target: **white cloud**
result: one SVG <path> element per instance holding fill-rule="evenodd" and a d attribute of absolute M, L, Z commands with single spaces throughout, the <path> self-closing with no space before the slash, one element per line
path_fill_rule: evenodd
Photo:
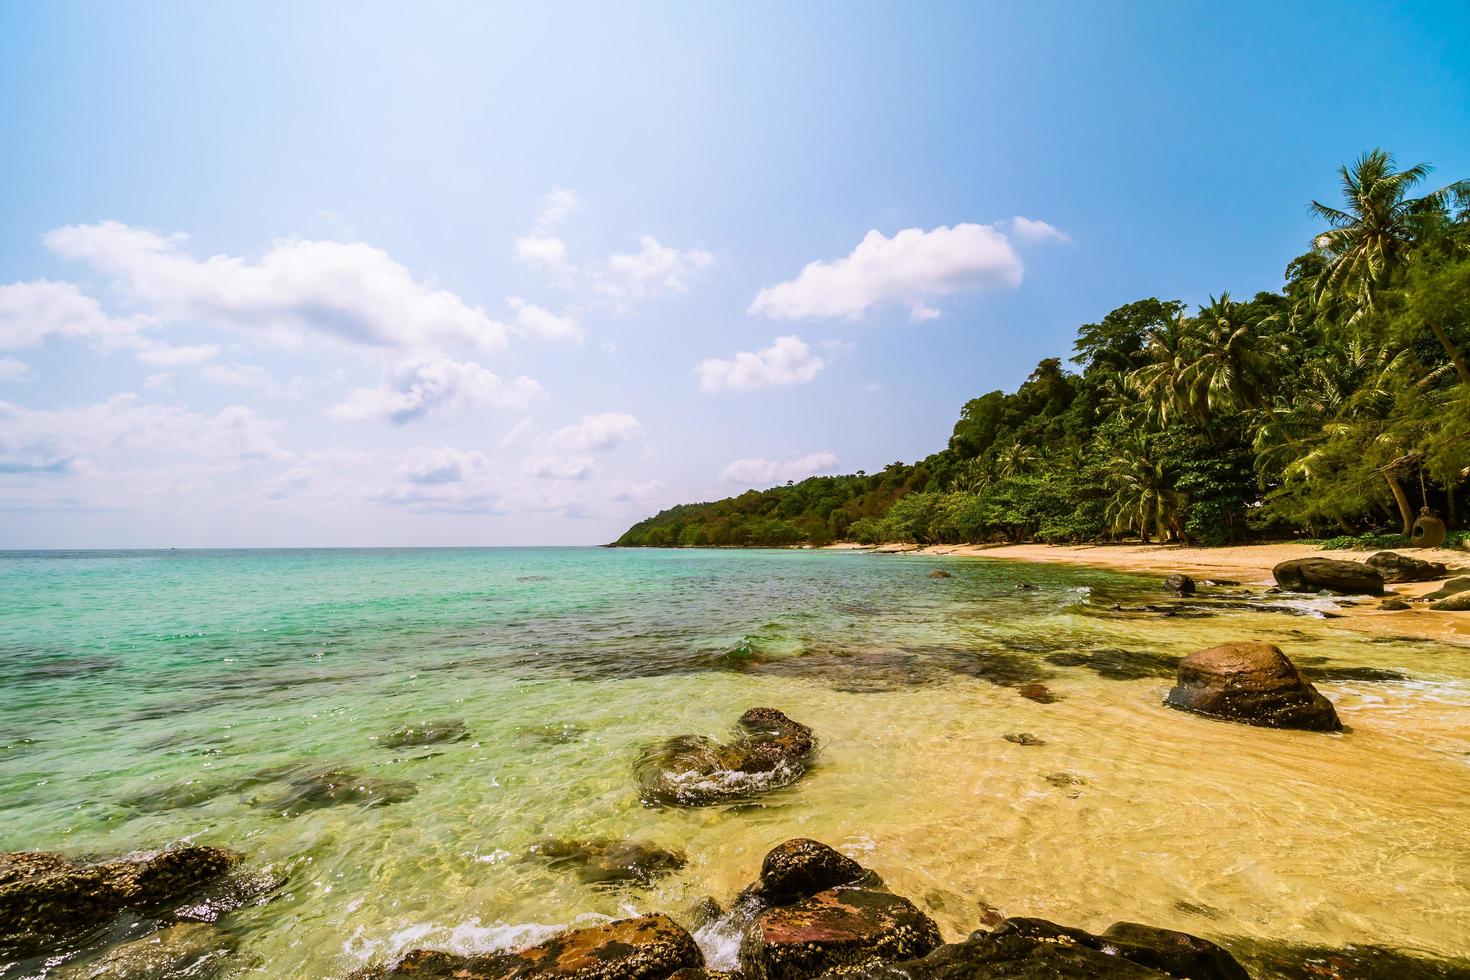
<path fill-rule="evenodd" d="M 335 417 L 352 420 L 384 420 L 401 425 L 437 411 L 482 406 L 507 409 L 523 409 L 545 392 L 533 379 L 522 376 L 508 382 L 474 362 L 458 362 L 446 359 L 423 359 L 408 362 L 386 376 L 377 387 L 357 389 L 329 411 Z"/>
<path fill-rule="evenodd" d="M 193 458 L 224 460 L 280 459 L 288 455 L 274 439 L 281 423 L 263 417 L 243 406 L 229 406 L 210 416 L 181 407 L 142 402 L 136 394 L 124 393 L 95 404 L 55 410 L 36 410 L 0 401 L 0 472 L 68 468 L 79 460 L 111 459 L 135 466 L 138 453 L 154 453 L 174 456 L 182 452 Z"/>
<path fill-rule="evenodd" d="M 563 240 L 556 236 L 529 235 L 516 240 L 515 245 L 517 258 L 528 266 L 550 274 L 558 274 L 567 267 L 567 246 Z"/>
<path fill-rule="evenodd" d="M 480 452 L 473 450 L 462 450 L 447 446 L 435 448 L 422 448 L 412 451 L 405 463 L 398 468 L 397 473 L 411 483 L 422 485 L 456 483 L 487 470 L 491 461 Z"/>
<path fill-rule="evenodd" d="M 0 382 L 11 382 L 23 380 L 31 376 L 33 372 L 31 366 L 25 362 L 11 358 L 0 358 Z"/>
<path fill-rule="evenodd" d="M 528 458 L 525 463 L 525 471 L 538 478 L 564 480 L 583 480 L 591 475 L 595 461 L 590 456 L 567 456 L 547 455 Z"/>
<path fill-rule="evenodd" d="M 144 321 L 132 318 L 120 319 L 107 315 L 96 300 L 84 294 L 72 283 L 45 280 L 0 285 L 0 349 L 15 350 L 35 348 L 52 336 L 69 339 L 87 339 L 115 345 L 132 342 Z"/>
<path fill-rule="evenodd" d="M 566 244 L 553 230 L 581 206 L 575 193 L 565 188 L 554 188 L 543 197 L 532 233 L 515 240 L 516 257 L 528 266 L 552 277 L 567 286 L 572 271 L 568 263 Z"/>
<path fill-rule="evenodd" d="M 173 367 L 200 364 L 217 356 L 219 350 L 217 346 L 208 344 L 196 345 L 174 345 L 142 338 L 127 345 L 135 350 L 135 355 L 141 362 L 160 367 Z"/>
<path fill-rule="evenodd" d="M 636 417 L 624 412 L 605 412 L 584 416 L 580 421 L 557 430 L 551 437 L 552 445 L 571 452 L 607 451 L 641 437 L 642 427 Z"/>
<path fill-rule="evenodd" d="M 1070 236 L 1064 232 L 1044 221 L 1030 219 L 1020 216 L 1015 216 L 1010 223 L 1012 233 L 1021 240 L 1031 242 L 1054 241 L 1062 243 L 1067 243 L 1071 241 Z"/>
<path fill-rule="evenodd" d="M 618 300 L 629 301 L 666 293 L 679 293 L 687 291 L 687 276 L 712 264 L 714 256 L 701 249 L 683 250 L 662 245 L 651 234 L 640 237 L 640 250 L 633 253 L 613 253 L 593 274 L 595 290 Z"/>
<path fill-rule="evenodd" d="M 803 479 L 809 476 L 834 472 L 840 459 L 831 451 L 819 451 L 786 461 L 777 461 L 764 458 L 739 459 L 726 466 L 721 473 L 721 478 L 726 481 L 748 486 L 758 486 Z"/>
<path fill-rule="evenodd" d="M 550 340 L 568 340 L 580 342 L 584 336 L 584 332 L 577 319 L 572 316 L 557 316 L 548 310 L 534 305 L 518 297 L 508 297 L 507 302 L 516 312 L 514 326 L 518 333 Z"/>
<path fill-rule="evenodd" d="M 234 329 L 285 344 L 300 344 L 310 335 L 351 345 L 425 351 L 447 345 L 499 350 L 506 343 L 507 328 L 455 294 L 419 280 L 386 253 L 363 243 L 295 240 L 279 241 L 257 261 L 220 254 L 200 261 L 183 251 L 186 235 L 165 236 L 110 220 L 98 224 L 66 226 L 47 233 L 43 241 L 56 254 L 83 262 L 108 276 L 121 294 L 159 319 L 190 322 Z"/>
<path fill-rule="evenodd" d="M 754 352 L 738 352 L 732 360 L 706 359 L 695 368 L 702 390 L 710 394 L 725 390 L 748 391 L 770 386 L 804 383 L 812 381 L 826 364 L 822 358 L 813 354 L 808 345 L 796 335 L 777 337 L 770 347 Z"/>
<path fill-rule="evenodd" d="M 284 385 L 278 384 L 267 371 L 257 365 L 237 363 L 209 364 L 200 372 L 203 377 L 214 384 L 258 390 L 270 397 L 281 398 L 299 398 L 304 395 L 308 386 L 305 379 L 299 377 Z"/>
<path fill-rule="evenodd" d="M 554 187 L 542 197 L 535 230 L 544 232 L 560 224 L 580 207 L 580 202 L 576 193 L 566 188 Z"/>
<path fill-rule="evenodd" d="M 1022 280 L 1023 264 L 1004 233 L 992 225 L 962 224 L 925 231 L 918 228 L 904 229 L 890 238 L 872 229 L 848 256 L 830 261 L 815 261 L 807 265 L 797 278 L 760 290 L 748 312 L 776 318 L 826 317 L 857 318 L 875 304 L 891 299 L 909 303 L 914 320 L 932 319 L 938 312 L 921 302 L 924 298 L 989 288 L 1017 288 Z"/>
<path fill-rule="evenodd" d="M 144 383 L 147 388 L 161 388 L 168 387 L 171 383 L 174 377 L 173 372 L 158 372 L 147 375 Z"/>

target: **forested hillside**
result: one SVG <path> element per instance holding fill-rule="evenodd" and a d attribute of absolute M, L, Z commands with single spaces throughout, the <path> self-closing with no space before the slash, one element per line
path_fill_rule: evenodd
<path fill-rule="evenodd" d="M 615 543 L 627 546 L 825 544 L 836 540 L 938 542 L 1005 540 L 1080 541 L 1122 536 L 1222 544 L 1258 535 L 1407 533 L 1420 506 L 1428 506 L 1452 527 L 1463 527 L 1470 454 L 1470 180 L 1424 193 L 1428 167 L 1397 168 L 1392 156 L 1376 149 L 1341 170 L 1341 201 L 1311 204 L 1323 227 L 1308 251 L 1286 264 L 1283 291 L 1239 299 L 1224 291 L 1194 311 L 1173 300 L 1139 299 L 1079 328 L 1069 367 L 1059 357 L 1043 360 L 1014 393 L 990 392 L 965 403 L 946 448 L 914 464 L 892 463 L 879 473 L 815 478 L 710 503 L 678 505 L 634 526 Z"/>

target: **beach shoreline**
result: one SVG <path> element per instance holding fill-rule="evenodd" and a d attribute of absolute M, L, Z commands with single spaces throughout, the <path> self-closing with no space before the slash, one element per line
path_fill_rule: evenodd
<path fill-rule="evenodd" d="M 1198 580 L 1227 581 L 1262 590 L 1275 585 L 1271 569 L 1280 562 L 1299 558 L 1318 557 L 1361 562 L 1379 550 L 1323 550 L 1318 544 L 1289 542 L 1215 547 L 1133 543 L 1115 544 L 1053 545 L 1036 543 L 993 545 L 978 544 L 940 545 L 893 544 L 874 546 L 843 542 L 827 546 L 827 550 L 867 551 L 877 553 L 1038 563 L 1056 563 L 1144 575 L 1186 574 Z M 1335 622 L 1347 628 L 1388 637 L 1430 639 L 1470 647 L 1470 613 L 1438 612 L 1416 604 L 1407 610 L 1391 611 L 1378 609 L 1379 599 L 1347 596 Z M 1443 549 L 1402 549 L 1404 554 L 1446 564 L 1447 576 L 1432 581 L 1387 584 L 1384 598 L 1396 597 L 1412 601 L 1439 588 L 1450 576 L 1470 574 L 1470 554 L 1463 550 Z"/>

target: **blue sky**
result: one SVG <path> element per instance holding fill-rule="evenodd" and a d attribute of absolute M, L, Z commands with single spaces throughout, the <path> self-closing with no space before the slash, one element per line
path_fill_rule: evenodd
<path fill-rule="evenodd" d="M 1335 193 L 1334 168 L 1372 145 L 1435 164 L 1442 181 L 1470 175 L 1470 59 L 1457 35 L 1461 4 L 631 4 L 86 4 L 7 2 L 0 19 L 0 547 L 550 544 L 603 542 L 659 507 L 819 473 L 873 469 L 940 449 L 965 399 L 1019 383 L 1040 358 L 1068 353 L 1076 326 L 1149 294 L 1200 302 L 1210 293 L 1269 290 L 1316 230 L 1305 205 Z"/>

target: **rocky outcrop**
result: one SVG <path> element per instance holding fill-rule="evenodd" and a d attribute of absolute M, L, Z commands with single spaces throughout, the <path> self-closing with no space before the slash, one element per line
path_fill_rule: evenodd
<path fill-rule="evenodd" d="M 1445 577 L 1446 567 L 1442 562 L 1433 562 L 1398 554 L 1391 551 L 1381 551 L 1366 559 L 1366 564 L 1378 570 L 1386 583 L 1431 581 Z"/>
<path fill-rule="evenodd" d="M 1378 569 L 1363 563 L 1325 558 L 1309 557 L 1278 563 L 1273 570 L 1273 576 L 1280 587 L 1288 591 L 1309 592 L 1324 590 L 1341 594 L 1361 595 L 1380 595 L 1383 591 L 1384 578 Z"/>
<path fill-rule="evenodd" d="M 1470 611 L 1470 591 L 1466 591 L 1432 602 L 1428 608 L 1435 611 L 1457 612 Z"/>
<path fill-rule="evenodd" d="M 25 852 L 0 856 L 0 955 L 24 955 L 57 947 L 75 935 L 111 920 L 125 910 L 156 911 L 185 902 L 190 896 L 222 877 L 241 860 L 238 854 L 218 847 L 192 846 L 161 851 L 135 854 L 112 860 L 84 864 L 50 852 Z"/>
<path fill-rule="evenodd" d="M 866 963 L 910 959 L 924 956 L 940 944 L 941 937 L 936 923 L 906 899 L 888 892 L 854 888 L 837 888 L 823 891 L 795 903 L 766 910 L 757 917 L 741 943 L 740 960 L 743 974 L 750 980 L 802 980 L 839 967 L 855 967 Z"/>
<path fill-rule="evenodd" d="M 1337 732 L 1342 726 L 1330 701 L 1319 693 L 1277 646 L 1252 641 L 1222 644 L 1187 656 L 1179 663 L 1177 685 L 1169 691 L 1165 701 L 1169 706 L 1207 716 L 1259 726 Z"/>
<path fill-rule="evenodd" d="M 794 783 L 804 775 L 816 746 L 811 729 L 770 708 L 752 708 L 739 718 L 740 736 L 725 744 L 704 736 L 687 735 L 668 739 L 645 754 L 635 766 L 644 805 L 708 806 L 747 798 Z"/>
<path fill-rule="evenodd" d="M 862 970 L 827 973 L 826 978 L 857 977 L 866 980 L 1053 980 L 1063 977 L 1093 978 L 1097 980 L 1250 980 L 1249 975 L 1229 953 L 1211 942 L 1183 933 L 1126 923 L 1116 924 L 1099 936 L 1039 919 L 1015 918 L 1004 920 L 994 931 L 978 931 L 962 942 L 940 946 L 923 958 L 889 964 L 873 964 Z"/>
<path fill-rule="evenodd" d="M 378 741 L 380 745 L 390 748 L 411 747 L 460 741 L 468 737 L 469 732 L 464 722 L 458 719 L 443 719 L 418 723 L 402 727 L 379 737 Z"/>
<path fill-rule="evenodd" d="M 1195 594 L 1196 584 L 1190 576 L 1178 572 L 1165 577 L 1165 589 L 1170 592 L 1182 596 L 1190 596 Z"/>
<path fill-rule="evenodd" d="M 220 975 L 238 942 L 231 934 L 215 926 L 185 922 L 113 948 L 100 957 L 89 962 L 67 966 L 49 976 L 59 980 L 153 980 L 170 977 L 209 978 Z"/>
<path fill-rule="evenodd" d="M 599 838 L 588 840 L 566 839 L 548 839 L 530 847 L 531 855 L 546 861 L 551 867 L 572 869 L 584 883 L 599 885 L 649 884 L 658 878 L 683 868 L 688 861 L 683 852 L 658 845 L 647 841 Z"/>
<path fill-rule="evenodd" d="M 391 967 L 354 973 L 355 980 L 399 980 L 403 978 L 456 978 L 462 980 L 540 980 L 544 978 L 566 978 L 570 980 L 666 980 L 680 970 L 704 968 L 703 956 L 689 933 L 665 915 L 653 914 L 566 932 L 552 940 L 517 952 L 464 956 L 436 950 L 414 950 Z"/>
<path fill-rule="evenodd" d="M 778 905 L 793 902 L 832 888 L 861 882 L 869 887 L 882 884 L 875 875 L 856 861 L 825 844 L 809 839 L 799 838 L 786 841 L 769 851 L 763 860 L 759 882 L 745 891 L 744 895 L 757 897 L 763 905 Z"/>

